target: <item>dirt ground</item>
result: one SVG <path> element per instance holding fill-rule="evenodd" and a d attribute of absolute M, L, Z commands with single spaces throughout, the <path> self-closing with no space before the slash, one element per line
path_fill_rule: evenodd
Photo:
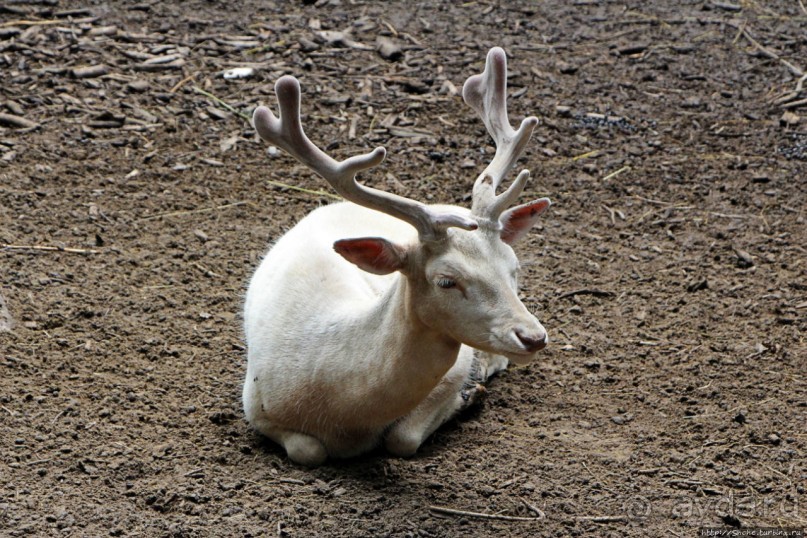
<path fill-rule="evenodd" d="M 0 536 L 699 536 L 699 527 L 807 527 L 806 251 L 807 157 L 807 10 L 797 1 L 616 2 L 600 0 L 534 2 L 210 1 L 82 2 L 43 0 L 3 2 L 0 12 Z M 283 73 L 300 77 L 308 134 L 340 159 L 384 144 L 390 156 L 364 180 L 369 184 L 426 201 L 468 204 L 470 185 L 494 152 L 483 126 L 457 94 L 466 77 L 481 71 L 488 48 L 499 45 L 510 55 L 510 107 L 513 124 L 530 113 L 542 119 L 522 161 L 534 174 L 526 196 L 550 196 L 554 203 L 543 222 L 520 247 L 525 299 L 548 329 L 551 342 L 537 363 L 508 371 L 492 382 L 486 403 L 438 431 L 411 460 L 379 453 L 310 470 L 291 464 L 279 448 L 250 431 L 239 406 L 245 358 L 240 315 L 246 283 L 267 245 L 315 207 L 330 201 L 324 181 L 257 139 L 244 116 L 260 103 L 274 106 L 273 83 Z M 249 78 L 224 79 L 224 70 L 254 67 Z M 399 47 L 385 58 L 376 50 L 379 37 Z M 435 506 L 469 513 L 448 515 Z"/>

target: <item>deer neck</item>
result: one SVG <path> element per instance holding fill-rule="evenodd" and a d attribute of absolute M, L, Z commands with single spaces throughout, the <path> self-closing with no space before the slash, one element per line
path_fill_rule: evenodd
<path fill-rule="evenodd" d="M 419 319 L 413 307 L 415 299 L 412 288 L 403 275 L 399 275 L 396 281 L 375 306 L 362 316 L 366 325 L 362 327 L 363 334 L 373 334 L 372 342 L 369 342 L 366 368 L 364 373 L 367 391 L 383 399 L 385 411 L 398 417 L 408 413 L 434 389 L 456 360 L 461 344 L 448 336 L 430 328 Z"/>

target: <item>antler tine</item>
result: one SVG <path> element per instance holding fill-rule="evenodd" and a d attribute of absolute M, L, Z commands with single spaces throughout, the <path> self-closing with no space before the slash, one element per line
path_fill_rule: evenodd
<path fill-rule="evenodd" d="M 448 213 L 439 213 L 419 202 L 359 184 L 355 179 L 356 173 L 381 164 L 387 152 L 382 146 L 367 154 L 351 157 L 343 161 L 336 161 L 311 142 L 303 131 L 300 116 L 301 93 L 299 81 L 291 76 L 282 76 L 275 85 L 281 118 L 277 118 L 267 107 L 258 107 L 253 114 L 253 124 L 262 139 L 283 149 L 324 178 L 344 198 L 357 204 L 389 214 L 414 226 L 422 238 L 431 238 L 437 236 L 449 227 L 458 227 L 469 230 L 478 228 L 477 222 L 464 216 Z"/>
<path fill-rule="evenodd" d="M 463 98 L 481 117 L 496 144 L 496 152 L 492 161 L 477 179 L 473 189 L 473 213 L 492 219 L 497 219 L 507 206 L 513 203 L 523 189 L 530 174 L 523 170 L 507 191 L 500 196 L 495 194 L 506 174 L 515 163 L 523 151 L 538 121 L 534 116 L 525 118 L 517 131 L 513 131 L 508 118 L 506 101 L 507 95 L 507 65 L 505 52 L 498 46 L 488 52 L 484 73 L 468 77 L 463 87 Z"/>

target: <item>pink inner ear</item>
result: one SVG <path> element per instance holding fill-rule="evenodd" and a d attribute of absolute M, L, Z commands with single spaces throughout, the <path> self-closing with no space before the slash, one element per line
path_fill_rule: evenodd
<path fill-rule="evenodd" d="M 359 238 L 341 240 L 334 242 L 334 250 L 346 259 L 366 271 L 376 274 L 387 274 L 399 270 L 403 265 L 403 257 L 399 247 L 381 238 Z"/>
<path fill-rule="evenodd" d="M 551 203 L 549 199 L 544 198 L 510 209 L 503 214 L 501 220 L 503 227 L 501 234 L 501 240 L 510 245 L 524 236 L 535 223 L 540 215 L 549 207 Z"/>

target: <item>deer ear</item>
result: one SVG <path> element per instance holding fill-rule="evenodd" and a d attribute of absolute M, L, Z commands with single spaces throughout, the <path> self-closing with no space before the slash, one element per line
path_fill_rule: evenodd
<path fill-rule="evenodd" d="M 404 248 L 382 238 L 367 237 L 367 238 L 344 239 L 335 242 L 333 246 L 334 250 L 343 257 L 363 270 L 375 274 L 384 275 L 403 269 L 406 259 L 406 252 Z"/>
<path fill-rule="evenodd" d="M 503 242 L 512 245 L 523 237 L 537 221 L 539 216 L 551 205 L 551 201 L 547 198 L 542 198 L 532 202 L 514 207 L 504 212 L 499 219 L 502 226 L 502 230 L 500 235 Z"/>

